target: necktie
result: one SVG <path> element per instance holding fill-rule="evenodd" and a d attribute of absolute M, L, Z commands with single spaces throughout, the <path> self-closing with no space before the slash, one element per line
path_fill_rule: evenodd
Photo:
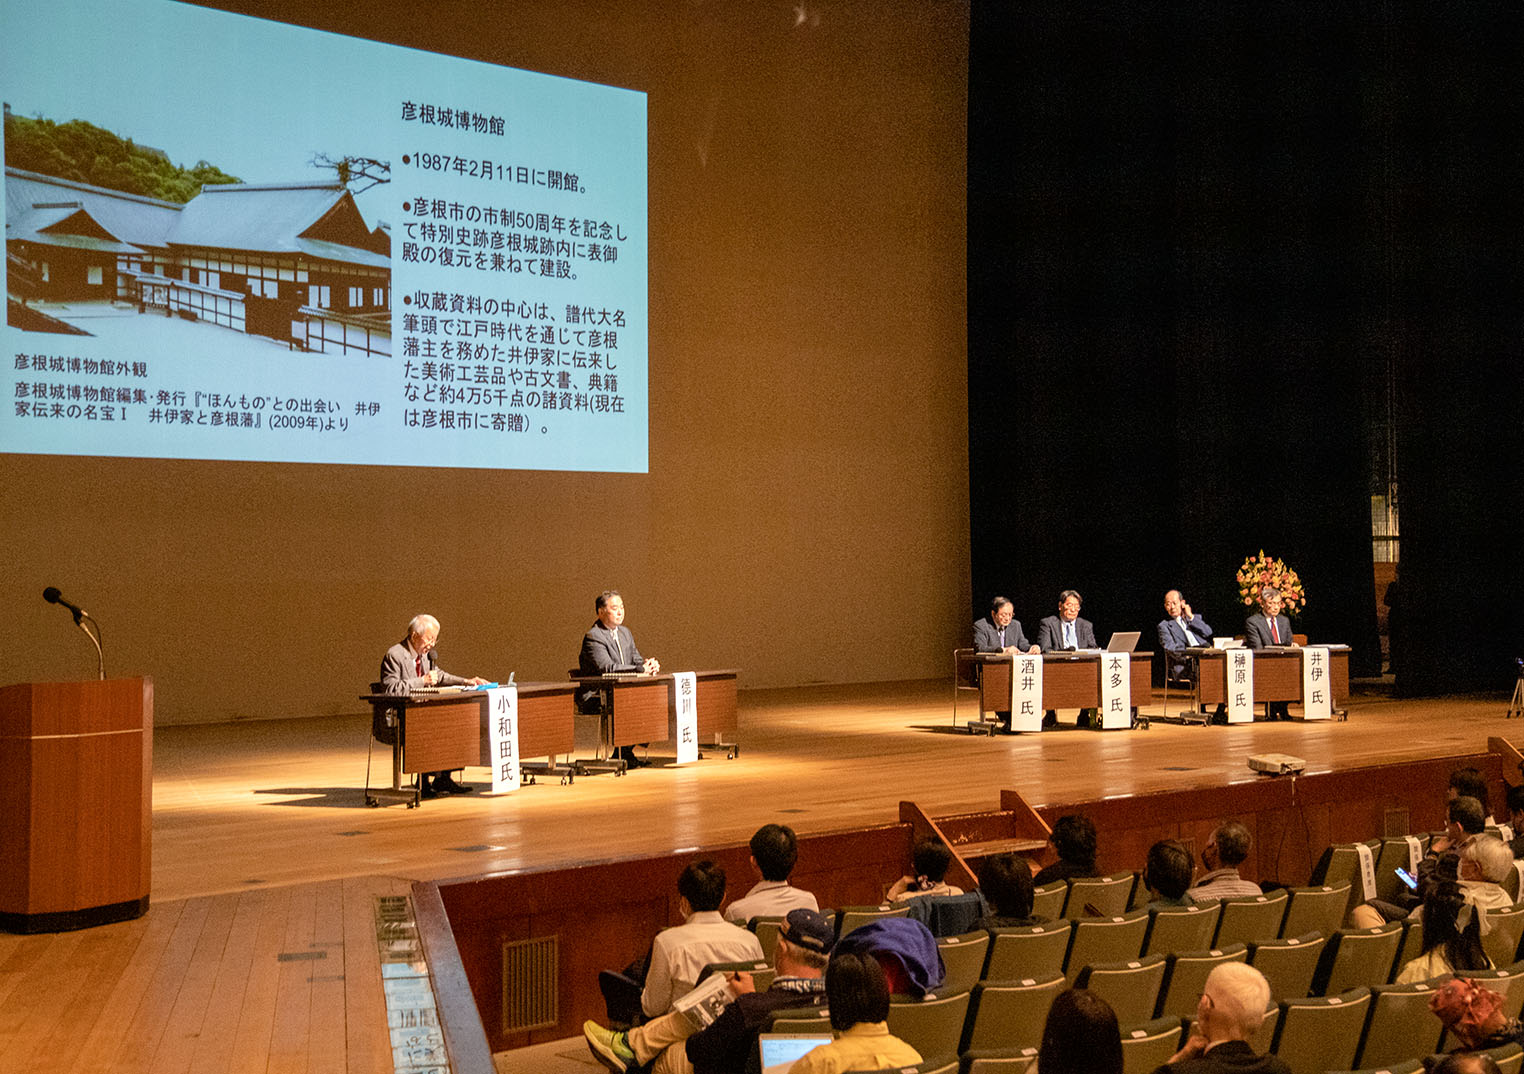
<path fill-rule="evenodd" d="M 1005 642 L 1004 643 L 1005 634 L 1005 629 L 1001 628 L 999 632 L 999 644 L 1003 649 Z"/>
<path fill-rule="evenodd" d="M 1277 620 L 1271 616 L 1270 621 L 1273 642 L 1277 645 L 1281 644 L 1278 633 L 1278 629 Z"/>
<path fill-rule="evenodd" d="M 1200 639 L 1197 638 L 1187 625 L 1183 617 L 1179 620 L 1184 636 L 1187 642 L 1188 646 L 1195 647 L 1200 646 Z"/>
<path fill-rule="evenodd" d="M 424 674 L 423 661 L 422 655 L 418 655 L 416 659 L 416 673 L 419 678 L 422 678 Z"/>
<path fill-rule="evenodd" d="M 1074 622 L 1066 621 L 1064 627 L 1065 642 L 1066 648 L 1073 649 L 1077 649 L 1077 642 L 1075 632 Z"/>
<path fill-rule="evenodd" d="M 625 663 L 625 659 L 622 648 L 622 641 L 619 635 L 617 627 L 611 629 L 616 647 L 619 663 L 621 666 Z"/>

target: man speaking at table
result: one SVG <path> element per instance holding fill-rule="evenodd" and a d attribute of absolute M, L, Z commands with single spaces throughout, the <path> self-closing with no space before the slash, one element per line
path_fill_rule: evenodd
<path fill-rule="evenodd" d="M 657 674 L 660 669 L 659 660 L 642 656 L 635 644 L 631 631 L 623 625 L 625 613 L 622 597 L 617 590 L 605 590 L 594 599 L 597 620 L 584 635 L 579 658 L 579 671 L 585 675 L 602 675 L 624 673 Z M 601 693 L 595 686 L 578 692 L 578 707 L 581 712 L 598 712 Z M 620 747 L 619 756 L 631 767 L 644 767 L 647 762 L 636 758 L 630 746 Z"/>
<path fill-rule="evenodd" d="M 419 614 L 410 621 L 406 638 L 388 649 L 382 660 L 380 679 L 381 692 L 390 695 L 401 696 L 420 688 L 443 686 L 473 686 L 486 684 L 487 680 L 477 677 L 464 677 L 451 674 L 438 667 L 435 649 L 440 629 L 439 621 L 431 615 Z M 420 774 L 422 798 L 433 798 L 446 793 L 469 793 L 470 788 L 455 781 L 447 771 Z"/>

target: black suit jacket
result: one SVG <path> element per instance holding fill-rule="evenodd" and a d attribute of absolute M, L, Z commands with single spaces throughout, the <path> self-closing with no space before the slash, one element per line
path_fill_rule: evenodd
<path fill-rule="evenodd" d="M 1252 649 L 1258 649 L 1275 646 L 1277 642 L 1273 639 L 1265 616 L 1261 612 L 1248 617 L 1245 623 L 1245 634 L 1247 646 Z M 1292 644 L 1292 633 L 1291 622 L 1287 616 L 1281 614 L 1275 618 L 1279 635 L 1279 645 L 1288 646 Z"/>
<path fill-rule="evenodd" d="M 596 621 L 584 635 L 579 657 L 579 670 L 584 676 L 626 672 L 638 672 L 642 670 L 644 659 L 635 645 L 631 631 L 622 624 L 612 631 Z M 581 711 L 596 711 L 600 690 L 595 686 L 578 691 L 577 702 Z M 618 643 L 614 638 L 617 631 Z"/>
<path fill-rule="evenodd" d="M 1064 648 L 1062 626 L 1059 617 L 1055 615 L 1044 618 L 1040 624 L 1038 644 L 1043 652 L 1060 651 Z M 1099 648 L 1092 624 L 1084 618 L 1076 618 L 1074 623 L 1077 643 L 1079 648 Z"/>
<path fill-rule="evenodd" d="M 1020 622 L 1013 618 L 1005 629 L 1005 643 L 1001 645 L 999 629 L 988 616 L 974 623 L 974 648 L 980 652 L 1001 652 L 1005 647 L 1015 646 L 1018 652 L 1025 652 L 1031 648 L 1031 642 L 1024 636 Z"/>

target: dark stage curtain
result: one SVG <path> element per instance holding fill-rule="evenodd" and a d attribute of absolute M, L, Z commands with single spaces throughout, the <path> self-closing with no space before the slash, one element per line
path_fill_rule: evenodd
<path fill-rule="evenodd" d="M 1323 4 L 1095 6 L 975 3 L 971 38 L 969 183 L 971 554 L 976 604 L 998 590 L 1011 596 L 1024 623 L 1052 613 L 1061 587 L 1077 587 L 1102 639 L 1113 629 L 1143 629 L 1150 649 L 1165 589 L 1178 586 L 1222 635 L 1243 632 L 1234 574 L 1245 556 L 1263 549 L 1299 570 L 1310 600 L 1296 627 L 1314 640 L 1351 644 L 1356 675 L 1380 669 L 1371 556 L 1366 407 L 1386 361 L 1390 187 L 1383 147 L 1392 106 L 1370 100 L 1384 54 L 1383 27 Z"/>

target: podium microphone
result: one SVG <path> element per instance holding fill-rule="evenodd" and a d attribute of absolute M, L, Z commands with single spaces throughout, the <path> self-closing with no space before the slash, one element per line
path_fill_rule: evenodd
<path fill-rule="evenodd" d="M 43 597 L 46 602 L 61 605 L 69 609 L 77 626 L 89 637 L 97 651 L 98 661 L 98 678 L 105 680 L 103 652 L 101 641 L 99 624 L 82 608 L 65 599 L 58 588 L 49 586 L 43 592 Z M 93 632 L 85 623 L 85 619 L 95 626 Z"/>
<path fill-rule="evenodd" d="M 77 621 L 81 618 L 91 618 L 88 612 L 64 598 L 58 588 L 49 586 L 43 592 L 43 598 L 47 603 L 59 604 L 69 609 Z"/>

